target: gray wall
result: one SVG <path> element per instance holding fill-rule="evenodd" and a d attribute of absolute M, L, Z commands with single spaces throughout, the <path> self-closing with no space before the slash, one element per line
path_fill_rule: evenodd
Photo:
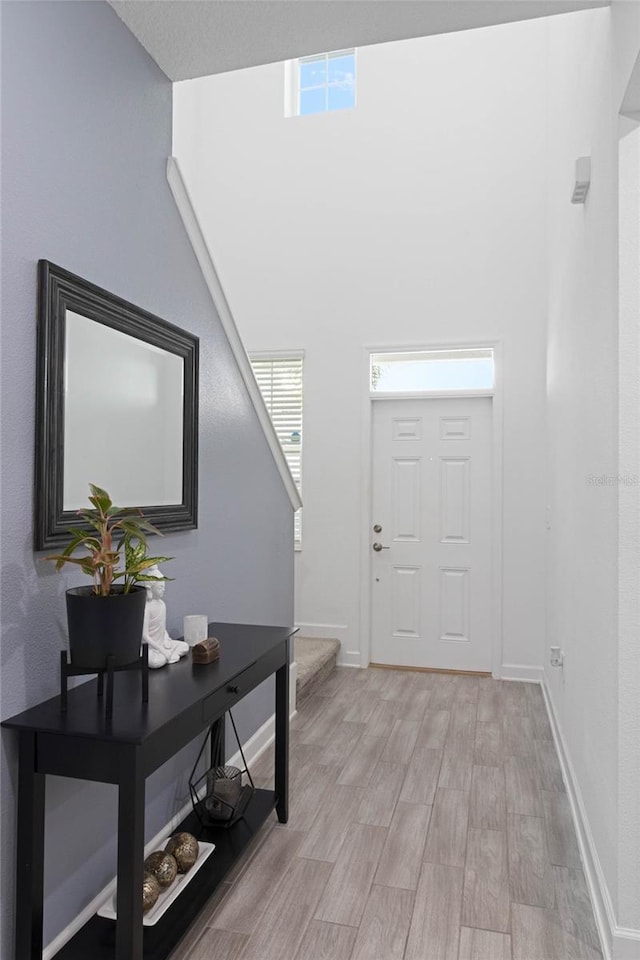
<path fill-rule="evenodd" d="M 167 536 L 162 551 L 175 556 L 166 595 L 170 629 L 176 636 L 185 612 L 206 611 L 212 619 L 286 624 L 293 621 L 292 513 L 165 181 L 165 163 L 171 149 L 172 85 L 105 2 L 3 2 L 2 6 L 2 141 L 3 185 L 2 238 L 2 578 L 1 713 L 4 718 L 56 693 L 58 652 L 65 641 L 64 589 L 79 580 L 73 573 L 60 576 L 33 554 L 31 546 L 34 415 L 36 263 L 44 257 L 199 335 L 201 343 L 200 466 L 200 522 L 198 531 Z M 45 943 L 64 927 L 115 873 L 115 792 L 112 788 L 50 778 L 48 786 Z M 0 958 L 12 957 L 16 762 L 14 734 L 2 734 L 1 826 L 2 904 Z M 183 803 L 190 752 L 186 751 L 147 782 L 147 835 L 157 832 Z M 239 719 L 244 739 L 272 712 L 272 688 L 257 691 Z"/>

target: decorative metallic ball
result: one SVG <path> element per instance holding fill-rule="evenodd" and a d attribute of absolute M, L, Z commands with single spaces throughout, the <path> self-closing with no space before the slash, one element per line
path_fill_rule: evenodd
<path fill-rule="evenodd" d="M 175 879 L 178 871 L 178 867 L 175 859 L 170 853 L 158 850 L 151 853 L 144 862 L 144 867 L 145 871 L 153 875 L 162 889 L 168 888 Z"/>
<path fill-rule="evenodd" d="M 154 906 L 161 892 L 161 887 L 154 875 L 150 873 L 145 873 L 143 880 L 143 912 L 146 913 Z"/>
<path fill-rule="evenodd" d="M 194 866 L 199 854 L 199 845 L 197 839 L 192 835 L 186 832 L 180 832 L 170 838 L 164 850 L 173 856 L 177 863 L 178 871 L 183 874 L 188 872 Z"/>

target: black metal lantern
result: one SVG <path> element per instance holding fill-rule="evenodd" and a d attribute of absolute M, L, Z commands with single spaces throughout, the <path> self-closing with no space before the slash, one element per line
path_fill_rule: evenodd
<path fill-rule="evenodd" d="M 189 780 L 189 787 L 194 810 L 202 826 L 230 827 L 240 819 L 255 788 L 242 748 L 233 717 L 230 710 L 229 715 L 243 764 L 242 769 L 224 763 L 224 719 L 215 722 L 210 728 L 202 744 Z M 206 747 L 210 742 L 210 765 L 201 775 L 196 774 Z M 246 774 L 249 783 L 243 783 L 243 779 Z"/>

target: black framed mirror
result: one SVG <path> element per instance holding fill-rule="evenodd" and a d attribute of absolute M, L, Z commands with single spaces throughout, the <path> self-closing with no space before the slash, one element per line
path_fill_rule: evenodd
<path fill-rule="evenodd" d="M 82 526 L 76 511 L 88 503 L 89 481 L 107 489 L 118 506 L 138 506 L 163 533 L 197 527 L 198 370 L 199 338 L 43 259 L 38 267 L 38 311 L 36 420 L 34 549 L 40 550 L 66 542 L 69 528 Z"/>

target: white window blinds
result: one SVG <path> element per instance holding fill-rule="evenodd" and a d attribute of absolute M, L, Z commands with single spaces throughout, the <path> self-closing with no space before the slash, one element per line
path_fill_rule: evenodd
<path fill-rule="evenodd" d="M 299 354 L 276 356 L 252 355 L 250 359 L 256 379 L 287 461 L 293 478 L 300 493 L 301 489 L 303 393 L 303 357 Z M 294 536 L 296 548 L 301 546 L 301 510 L 295 513 Z"/>

